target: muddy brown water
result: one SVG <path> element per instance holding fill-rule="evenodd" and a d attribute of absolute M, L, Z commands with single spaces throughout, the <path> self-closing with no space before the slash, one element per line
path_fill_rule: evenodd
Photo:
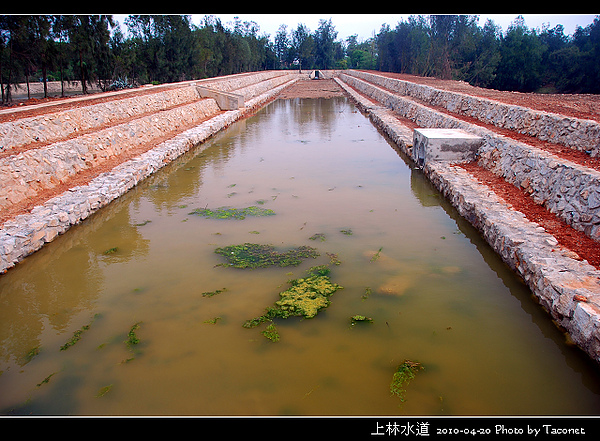
<path fill-rule="evenodd" d="M 503 263 L 482 239 L 347 98 L 311 99 L 277 100 L 191 151 L 0 277 L 0 410 L 8 415 L 597 415 L 600 411 L 600 376 L 595 364 L 564 338 L 524 285 Z M 291 279 L 302 277 L 310 266 L 331 263 L 327 253 L 336 254 L 341 264 L 331 266 L 331 280 L 344 287 L 330 296 L 331 304 L 311 319 L 292 318 L 275 320 L 280 340 L 274 343 L 260 334 L 264 327 L 247 329 L 241 325 L 274 304 Z M 273 245 L 281 250 L 302 245 L 314 246 L 321 255 L 294 267 L 247 270 L 223 267 L 215 248 L 247 242 Z M 196 208 L 245 207 L 254 205 L 273 210 L 276 215 L 238 220 L 206 219 L 189 213 Z M 405 359 L 421 363 L 423 368 L 406 387 L 403 400 L 389 392 L 394 372 Z M 374 321 L 351 326 L 350 317 L 360 313 Z M 129 347 L 125 342 L 132 327 L 140 343 Z M 81 329 L 80 340 L 65 350 L 59 350 Z M 201 294 L 223 290 L 210 298 Z M 325 240 L 310 240 L 318 232 Z"/>

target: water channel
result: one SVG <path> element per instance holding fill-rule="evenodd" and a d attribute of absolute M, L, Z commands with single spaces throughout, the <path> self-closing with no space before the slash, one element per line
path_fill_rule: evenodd
<path fill-rule="evenodd" d="M 532 298 L 530 291 L 500 260 L 479 235 L 346 98 L 277 100 L 191 151 L 0 277 L 0 412 L 5 415 L 596 415 L 600 413 L 600 377 L 598 369 L 581 351 L 571 345 Z M 246 328 L 241 325 L 272 307 L 292 279 L 303 278 L 310 267 L 329 264 L 331 281 L 343 287 L 331 295 L 329 305 L 312 318 L 274 318 L 279 342 L 264 337 L 264 327 Z M 245 243 L 270 244 L 281 250 L 302 246 L 314 247 L 320 255 L 296 266 L 247 269 L 226 267 L 216 248 Z M 255 206 L 273 211 L 274 215 L 229 219 L 212 219 L 192 214 L 195 208 L 242 207 Z M 390 392 L 395 371 L 407 359 L 423 367 L 405 384 L 403 397 Z M 350 323 L 353 315 L 369 316 L 373 322 Z M 139 340 L 127 345 L 129 333 Z"/>

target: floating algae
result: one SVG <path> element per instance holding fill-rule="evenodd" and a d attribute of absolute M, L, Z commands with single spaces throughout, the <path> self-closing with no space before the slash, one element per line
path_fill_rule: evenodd
<path fill-rule="evenodd" d="M 390 386 L 390 391 L 395 395 L 399 397 L 404 402 L 404 394 L 406 391 L 404 388 L 411 380 L 415 378 L 415 373 L 423 369 L 421 363 L 408 360 L 406 360 L 401 364 L 399 365 L 396 372 L 394 373 L 391 385 Z"/>
<path fill-rule="evenodd" d="M 367 317 L 363 315 L 355 315 L 351 317 L 350 316 L 351 325 L 354 325 L 359 322 L 364 322 L 373 323 L 373 319 L 369 317 Z"/>
<path fill-rule="evenodd" d="M 218 248 L 214 252 L 221 255 L 227 260 L 227 263 L 217 265 L 238 268 L 248 268 L 252 269 L 271 266 L 277 266 L 282 267 L 299 265 L 303 259 L 311 257 L 316 258 L 319 254 L 316 249 L 308 246 L 302 246 L 290 249 L 284 252 L 278 252 L 272 245 L 246 243 L 239 245 L 235 245 Z"/>
<path fill-rule="evenodd" d="M 67 350 L 67 349 L 75 344 L 80 340 L 82 335 L 85 331 L 89 330 L 91 325 L 84 325 L 82 328 L 74 332 L 73 337 L 72 337 L 63 345 L 60 348 L 61 351 Z"/>
<path fill-rule="evenodd" d="M 206 208 L 202 209 L 197 209 L 189 213 L 191 215 L 197 215 L 213 219 L 231 219 L 242 220 L 249 216 L 268 216 L 275 215 L 274 211 L 270 209 L 267 209 L 255 206 L 249 206 L 251 207 L 241 208 L 221 207 L 214 209 L 210 209 Z"/>
<path fill-rule="evenodd" d="M 329 296 L 342 287 L 331 282 L 328 276 L 318 275 L 314 275 L 304 278 L 296 279 L 291 281 L 291 287 L 280 294 L 281 299 L 275 303 L 285 317 L 294 316 L 302 316 L 306 318 L 312 318 L 317 314 L 319 310 L 325 308 L 330 305 Z"/>
<path fill-rule="evenodd" d="M 270 340 L 274 342 L 275 342 L 279 341 L 280 337 L 274 323 L 272 323 L 267 326 L 265 330 L 260 333 Z"/>
<path fill-rule="evenodd" d="M 288 318 L 294 316 L 298 316 L 306 318 L 312 318 L 322 309 L 330 305 L 329 297 L 336 291 L 343 288 L 343 287 L 330 281 L 329 276 L 329 270 L 325 264 L 308 269 L 306 278 L 300 278 L 289 281 L 291 287 L 280 293 L 280 300 L 275 302 L 275 306 L 268 307 L 263 315 L 246 321 L 242 327 L 251 328 L 258 326 L 263 323 L 271 321 L 276 318 Z"/>
<path fill-rule="evenodd" d="M 227 288 L 221 288 L 223 289 L 218 289 L 214 291 L 207 292 L 203 292 L 202 295 L 204 297 L 212 297 L 216 295 L 227 291 Z"/>
<path fill-rule="evenodd" d="M 135 345 L 139 344 L 140 342 L 139 338 L 137 336 L 136 331 L 140 328 L 141 322 L 136 322 L 130 329 L 130 330 L 127 335 L 127 340 L 125 340 L 125 344 L 130 348 Z"/>
<path fill-rule="evenodd" d="M 312 240 L 316 240 L 325 241 L 326 239 L 325 235 L 322 233 L 317 233 L 315 234 L 308 239 Z"/>

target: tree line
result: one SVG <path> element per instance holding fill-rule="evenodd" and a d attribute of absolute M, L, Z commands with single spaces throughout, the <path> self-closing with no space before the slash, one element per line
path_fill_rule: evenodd
<path fill-rule="evenodd" d="M 237 16 L 232 24 L 224 25 L 216 16 L 207 15 L 196 26 L 188 15 L 130 15 L 125 19 L 126 34 L 110 15 L 0 15 L 0 85 L 3 103 L 12 101 L 11 86 L 32 81 L 42 81 L 47 96 L 47 81 L 81 81 L 82 92 L 86 93 L 89 84 L 97 84 L 103 91 L 142 84 L 182 81 L 253 71 L 281 69 L 367 69 L 459 80 L 481 87 L 525 92 L 600 93 L 600 16 L 585 28 L 578 27 L 572 35 L 565 35 L 563 25 L 533 29 L 527 27 L 522 17 L 518 17 L 505 32 L 490 19 L 481 27 L 477 15 L 415 15 L 399 22 L 393 28 L 387 24 L 363 42 L 353 35 L 341 42 L 332 20 L 320 20 L 317 29 L 312 31 L 301 22 L 293 30 L 282 24 L 273 37 L 261 33 L 258 23 L 241 21 Z"/>

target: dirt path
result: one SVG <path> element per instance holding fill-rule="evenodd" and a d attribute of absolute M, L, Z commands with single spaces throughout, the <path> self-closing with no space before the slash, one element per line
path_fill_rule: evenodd
<path fill-rule="evenodd" d="M 305 98 L 330 98 L 338 96 L 345 96 L 341 87 L 332 79 L 321 79 L 319 80 L 300 80 L 280 93 L 278 97 L 282 99 Z"/>

